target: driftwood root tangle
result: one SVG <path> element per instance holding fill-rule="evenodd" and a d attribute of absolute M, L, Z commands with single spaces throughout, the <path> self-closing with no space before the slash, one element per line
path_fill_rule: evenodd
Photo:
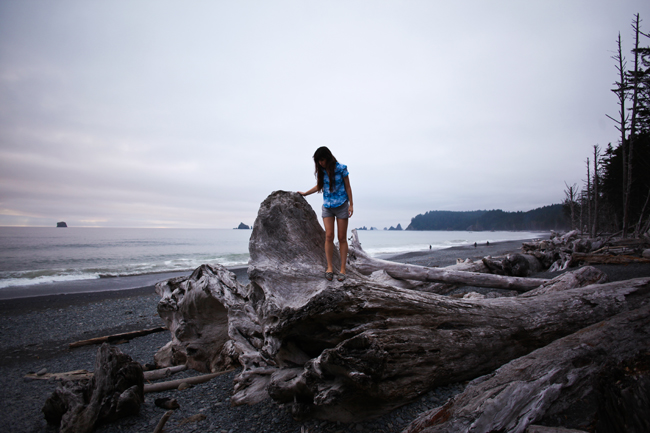
<path fill-rule="evenodd" d="M 220 371 L 232 365 L 235 359 L 221 353 L 228 353 L 228 308 L 233 305 L 233 299 L 241 297 L 240 293 L 246 289 L 236 281 L 236 276 L 222 267 L 214 267 L 203 265 L 195 270 L 191 276 L 174 278 L 156 285 L 156 291 L 161 297 L 157 307 L 159 314 L 171 332 L 172 340 L 155 355 L 155 360 L 158 367 L 168 367 L 181 364 L 201 372 Z"/>
<path fill-rule="evenodd" d="M 70 432 L 81 433 L 91 432 L 96 425 L 138 413 L 141 405 L 144 401 L 143 392 L 144 379 L 141 366 L 136 362 L 116 348 L 104 343 L 98 350 L 93 377 L 85 383 L 64 382 L 46 401 L 43 410 L 46 420 L 51 424 L 60 425 L 60 433 Z"/>

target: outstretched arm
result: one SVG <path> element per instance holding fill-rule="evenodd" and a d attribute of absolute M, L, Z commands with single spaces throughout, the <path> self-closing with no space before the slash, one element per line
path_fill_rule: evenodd
<path fill-rule="evenodd" d="M 298 193 L 302 195 L 302 196 L 306 196 L 310 195 L 314 193 L 319 189 L 317 188 L 319 187 L 315 186 L 309 190 L 305 192 L 298 191 Z"/>

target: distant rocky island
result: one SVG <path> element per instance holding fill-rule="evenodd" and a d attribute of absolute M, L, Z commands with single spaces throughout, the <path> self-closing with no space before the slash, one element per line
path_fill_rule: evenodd
<path fill-rule="evenodd" d="M 249 230 L 252 228 L 250 227 L 242 222 L 243 223 L 240 223 L 238 227 L 235 229 Z"/>
<path fill-rule="evenodd" d="M 384 230 L 392 231 L 395 230 L 402 230 L 404 229 L 400 226 L 402 225 L 398 223 L 396 227 L 391 226 L 390 228 L 384 228 Z"/>
<path fill-rule="evenodd" d="M 55 227 L 68 227 L 66 223 L 66 222 L 61 221 L 63 222 L 57 222 L 57 226 Z"/>
<path fill-rule="evenodd" d="M 355 229 L 357 230 L 379 230 L 375 227 L 372 227 L 368 229 L 366 226 L 361 227 Z"/>

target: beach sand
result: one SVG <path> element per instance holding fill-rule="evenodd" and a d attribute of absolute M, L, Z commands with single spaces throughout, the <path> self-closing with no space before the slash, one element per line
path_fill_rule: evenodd
<path fill-rule="evenodd" d="M 74 341 L 122 332 L 151 328 L 164 325 L 156 310 L 158 299 L 152 283 L 141 287 L 129 287 L 134 283 L 111 281 L 112 290 L 99 290 L 91 284 L 71 294 L 56 294 L 0 300 L 0 385 L 5 391 L 0 394 L 0 425 L 13 432 L 56 431 L 45 423 L 41 411 L 45 400 L 57 386 L 57 382 L 25 379 L 25 374 L 45 369 L 49 372 L 60 372 L 83 369 L 92 371 L 97 347 L 89 346 L 68 350 L 68 344 Z M 442 404 L 451 396 L 462 391 L 464 384 L 458 384 L 433 390 L 412 403 L 374 420 L 348 425 L 311 420 L 300 423 L 269 400 L 253 406 L 231 407 L 229 399 L 236 371 L 187 390 L 148 394 L 140 415 L 100 427 L 95 431 L 103 433 L 132 432 L 151 432 L 165 410 L 155 407 L 153 400 L 160 397 L 175 397 L 181 405 L 167 425 L 166 432 L 202 431 L 221 433 L 253 432 L 298 433 L 305 427 L 314 432 L 399 432 L 421 412 Z M 476 246 L 466 246 L 403 254 L 391 258 L 399 262 L 440 267 L 455 264 L 457 259 L 479 259 L 488 255 L 495 257 L 520 251 L 522 240 Z M 169 332 L 161 332 L 132 340 L 118 347 L 141 364 L 152 363 L 154 353 L 171 339 Z M 599 266 L 614 280 L 650 276 L 650 265 Z M 206 415 L 205 419 L 189 426 L 180 424 L 183 419 L 200 413 Z M 246 267 L 235 270 L 239 282 L 247 283 Z M 535 276 L 550 278 L 558 274 L 543 273 Z M 197 373 L 186 372 L 174 378 Z M 127 289 L 114 289 L 121 284 Z"/>
<path fill-rule="evenodd" d="M 388 260 L 404 263 L 413 264 L 430 267 L 443 267 L 453 265 L 457 263 L 457 259 L 466 260 L 466 259 L 479 260 L 487 256 L 496 257 L 514 253 L 521 253 L 522 242 L 526 242 L 528 240 L 518 240 L 516 241 L 506 241 L 490 243 L 491 245 L 481 244 L 476 247 L 472 245 L 452 247 L 438 250 L 432 250 L 420 252 L 412 252 L 389 257 Z"/>

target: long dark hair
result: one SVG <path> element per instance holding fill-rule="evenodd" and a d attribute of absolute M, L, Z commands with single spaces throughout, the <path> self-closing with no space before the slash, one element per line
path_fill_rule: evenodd
<path fill-rule="evenodd" d="M 334 191 L 335 177 L 335 172 L 337 160 L 336 159 L 327 147 L 324 146 L 317 149 L 313 156 L 315 167 L 315 175 L 317 179 L 317 191 L 322 193 L 324 186 L 324 173 L 327 172 L 329 179 L 330 187 L 330 191 Z M 326 165 L 325 169 L 322 168 L 318 162 L 325 159 Z"/>

